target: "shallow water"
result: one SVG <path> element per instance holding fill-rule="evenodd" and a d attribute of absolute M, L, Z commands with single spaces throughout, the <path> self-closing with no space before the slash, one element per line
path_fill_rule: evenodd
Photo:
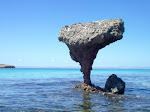
<path fill-rule="evenodd" d="M 117 76 L 123 79 L 126 83 L 125 95 L 122 95 L 104 96 L 99 93 L 86 93 L 78 89 L 74 89 L 75 84 L 82 84 L 82 75 L 79 69 L 74 69 L 0 69 L 0 111 L 9 112 L 51 112 L 64 111 L 95 112 L 99 112 L 97 111 L 106 112 L 130 112 L 134 111 L 139 112 L 150 112 L 150 70 L 130 70 L 126 69 L 124 70 L 118 69 L 120 70 L 110 69 L 92 70 L 91 77 L 93 83 L 98 86 L 103 87 L 107 79 L 112 73 L 117 74 Z"/>

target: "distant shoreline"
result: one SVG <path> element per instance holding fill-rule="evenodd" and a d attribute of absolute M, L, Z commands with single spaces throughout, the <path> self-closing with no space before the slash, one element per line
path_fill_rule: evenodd
<path fill-rule="evenodd" d="M 16 67 L 16 69 L 61 69 L 59 70 L 63 69 L 66 70 L 64 69 L 69 70 L 69 69 L 72 70 L 80 70 L 80 68 L 63 68 L 55 67 L 57 68 L 53 67 Z M 93 70 L 150 70 L 150 68 L 144 68 L 140 67 L 142 68 L 93 68 Z M 0 68 L 1 68 L 1 67 L 0 66 Z M 4 67 L 4 69 L 5 69 L 5 68 Z"/>
<path fill-rule="evenodd" d="M 16 67 L 12 65 L 0 64 L 0 68 L 14 68 Z"/>

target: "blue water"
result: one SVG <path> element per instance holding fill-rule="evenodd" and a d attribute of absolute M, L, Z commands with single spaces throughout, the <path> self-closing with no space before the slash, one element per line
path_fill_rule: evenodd
<path fill-rule="evenodd" d="M 114 69 L 110 69 L 92 70 L 91 77 L 92 83 L 103 88 L 107 79 L 111 74 L 115 74 L 119 77 L 126 82 L 126 87 L 124 95 L 104 96 L 99 93 L 86 93 L 78 89 L 74 89 L 75 84 L 82 84 L 82 73 L 77 69 L 0 69 L 0 111 L 9 112 L 54 112 L 65 111 L 72 112 L 70 111 L 81 112 L 133 112 L 150 112 L 150 70 L 138 70 L 120 69 L 118 70 Z"/>

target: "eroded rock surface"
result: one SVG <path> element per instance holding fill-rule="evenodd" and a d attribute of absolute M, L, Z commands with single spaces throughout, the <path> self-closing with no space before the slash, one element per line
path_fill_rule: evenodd
<path fill-rule="evenodd" d="M 64 42 L 68 47 L 70 51 L 70 55 L 73 60 L 80 63 L 81 67 L 81 72 L 83 72 L 84 76 L 84 83 L 88 85 L 93 85 L 91 84 L 90 75 L 90 71 L 92 70 L 92 66 L 94 59 L 95 59 L 99 49 L 101 49 L 107 45 L 118 40 L 122 39 L 124 30 L 124 22 L 120 19 L 111 19 L 109 20 L 104 20 L 86 23 L 81 23 L 75 24 L 68 26 L 63 27 L 59 33 L 58 37 L 60 42 L 61 41 Z"/>
<path fill-rule="evenodd" d="M 105 91 L 101 88 L 97 86 L 93 85 L 89 85 L 82 83 L 84 84 L 79 84 L 75 85 L 75 88 L 78 88 L 84 91 L 92 93 L 95 92 L 101 92 L 101 93 Z"/>

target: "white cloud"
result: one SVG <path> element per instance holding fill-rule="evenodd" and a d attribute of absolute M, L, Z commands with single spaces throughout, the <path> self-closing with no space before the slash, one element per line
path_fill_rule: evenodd
<path fill-rule="evenodd" d="M 98 62 L 101 63 L 100 59 Z"/>
<path fill-rule="evenodd" d="M 50 60 L 51 62 L 55 62 L 55 58 L 51 58 Z"/>
<path fill-rule="evenodd" d="M 20 58 L 16 60 L 19 62 L 22 62 L 24 60 Z"/>

